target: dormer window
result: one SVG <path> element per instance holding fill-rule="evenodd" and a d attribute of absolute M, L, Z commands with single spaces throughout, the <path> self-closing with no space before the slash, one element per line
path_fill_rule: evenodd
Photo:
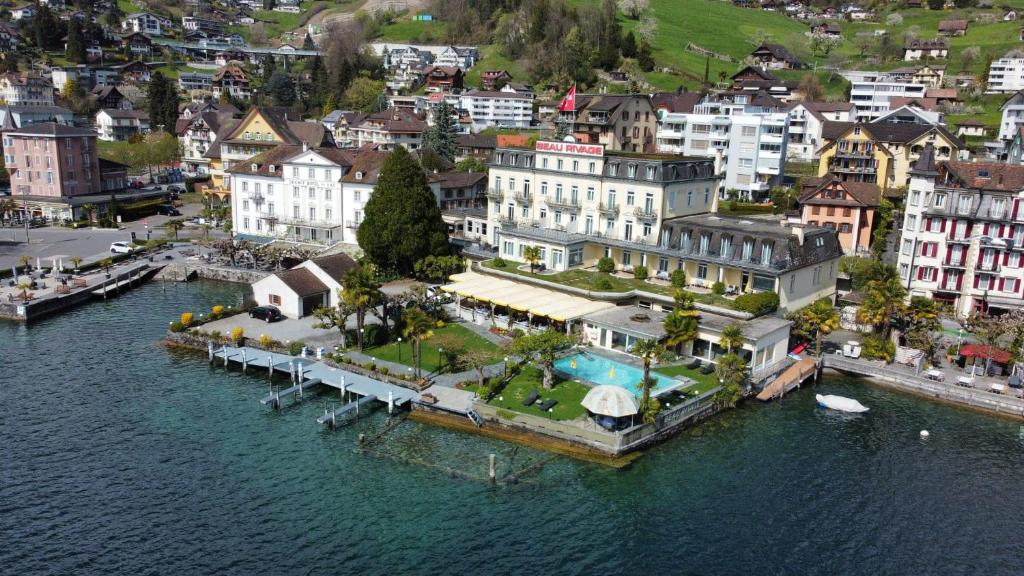
<path fill-rule="evenodd" d="M 636 177 L 636 173 L 637 167 L 635 164 L 629 164 L 627 170 L 627 174 L 629 178 L 634 178 Z"/>
<path fill-rule="evenodd" d="M 610 176 L 614 177 L 617 176 L 618 167 L 618 163 L 611 163 L 609 167 L 609 172 Z"/>
<path fill-rule="evenodd" d="M 518 164 L 518 154 L 511 154 L 510 163 L 514 166 Z"/>
<path fill-rule="evenodd" d="M 254 163 L 252 164 L 251 165 L 251 169 L 253 172 L 258 171 L 258 164 Z"/>
<path fill-rule="evenodd" d="M 989 170 L 985 169 L 980 169 L 978 172 L 978 177 L 987 179 L 990 178 Z"/>
<path fill-rule="evenodd" d="M 504 156 L 503 153 L 498 153 L 496 156 L 496 163 L 498 164 L 502 164 Z"/>
<path fill-rule="evenodd" d="M 363 176 L 363 172 L 361 171 L 357 171 L 355 174 L 355 179 L 358 180 L 362 180 Z"/>
<path fill-rule="evenodd" d="M 268 166 L 268 169 L 269 173 L 275 173 L 275 165 L 272 164 Z"/>
<path fill-rule="evenodd" d="M 655 167 L 653 166 L 647 166 L 646 169 L 646 179 L 651 180 L 655 179 L 654 178 L 655 172 Z"/>

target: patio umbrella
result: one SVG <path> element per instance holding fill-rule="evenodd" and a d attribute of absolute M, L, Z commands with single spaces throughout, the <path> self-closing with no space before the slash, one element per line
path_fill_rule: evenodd
<path fill-rule="evenodd" d="M 41 268 L 41 261 L 39 257 L 37 257 L 36 266 L 36 270 L 42 269 Z"/>
<path fill-rule="evenodd" d="M 12 266 L 12 278 L 17 281 L 18 275 L 17 267 L 13 264 Z"/>
<path fill-rule="evenodd" d="M 592 388 L 581 401 L 581 405 L 594 414 L 616 417 L 632 416 L 638 413 L 638 406 L 635 396 L 624 388 L 611 385 L 602 385 Z"/>

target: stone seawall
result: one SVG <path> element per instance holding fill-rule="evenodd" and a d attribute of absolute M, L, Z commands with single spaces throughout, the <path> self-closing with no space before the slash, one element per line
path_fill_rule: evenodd
<path fill-rule="evenodd" d="M 236 283 L 251 284 L 269 275 L 269 272 L 215 266 L 199 262 L 188 262 L 168 264 L 156 279 L 172 281 L 184 281 L 198 278 Z"/>

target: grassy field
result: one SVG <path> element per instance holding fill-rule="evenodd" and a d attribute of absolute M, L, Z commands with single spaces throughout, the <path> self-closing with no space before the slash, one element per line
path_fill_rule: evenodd
<path fill-rule="evenodd" d="M 489 45 L 481 47 L 481 57 L 477 64 L 466 73 L 465 82 L 470 85 L 479 86 L 481 73 L 486 70 L 506 70 L 513 76 L 513 82 L 528 82 L 529 80 L 526 73 L 521 66 L 519 62 L 511 60 L 502 55 L 496 45 Z"/>
<path fill-rule="evenodd" d="M 561 284 L 587 290 L 606 292 L 627 292 L 631 290 L 639 290 L 669 296 L 674 295 L 674 289 L 670 286 L 658 284 L 632 278 L 623 278 L 598 272 L 577 269 L 551 274 L 532 274 L 527 270 L 519 270 L 516 263 L 509 261 L 505 268 L 494 267 L 493 261 L 487 261 L 482 264 L 486 267 L 523 276 Z M 734 307 L 734 302 L 724 297 L 711 294 L 702 294 L 692 293 L 695 302 L 729 308 Z M 594 284 L 603 278 L 608 280 L 610 287 L 599 288 Z"/>
<path fill-rule="evenodd" d="M 702 394 L 718 385 L 717 378 L 714 373 L 708 374 L 704 374 L 697 370 L 690 369 L 681 363 L 680 365 L 668 366 L 653 369 L 652 371 L 668 376 L 681 376 L 689 378 L 697 382 L 694 386 L 686 389 L 685 391 L 689 396 Z"/>
<path fill-rule="evenodd" d="M 556 375 L 554 379 L 555 384 L 552 390 L 544 390 L 542 383 L 543 372 L 534 366 L 526 366 L 520 373 L 513 377 L 500 396 L 489 403 L 494 406 L 512 411 L 550 418 L 554 420 L 572 420 L 585 414 L 585 410 L 580 403 L 589 390 L 588 386 L 574 381 L 560 378 Z M 541 412 L 535 405 L 549 399 L 554 399 L 559 402 L 548 412 Z M 530 406 L 523 406 L 522 401 L 527 398 L 532 390 L 537 390 L 540 395 L 538 402 Z"/>
<path fill-rule="evenodd" d="M 383 27 L 378 40 L 392 42 L 414 42 L 428 44 L 445 43 L 447 34 L 447 23 L 439 20 L 427 21 L 414 21 L 409 16 L 405 16 Z"/>
<path fill-rule="evenodd" d="M 457 324 L 447 324 L 442 328 L 433 330 L 434 336 L 422 343 L 421 350 L 423 355 L 420 365 L 423 372 L 436 372 L 440 365 L 440 354 L 437 346 L 442 342 L 450 347 L 453 342 L 464 350 L 483 350 L 490 354 L 493 362 L 500 362 L 503 356 L 503 352 L 497 345 L 462 326 Z M 394 342 L 381 346 L 364 349 L 365 354 L 377 359 L 402 364 L 408 366 L 414 366 L 412 347 L 412 343 L 406 339 L 401 344 Z"/>

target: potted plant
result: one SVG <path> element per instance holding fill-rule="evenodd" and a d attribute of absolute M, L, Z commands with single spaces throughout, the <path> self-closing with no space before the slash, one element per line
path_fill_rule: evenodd
<path fill-rule="evenodd" d="M 71 256 L 70 259 L 74 267 L 74 273 L 79 273 L 79 269 L 80 265 L 83 260 L 83 258 L 79 256 Z"/>

